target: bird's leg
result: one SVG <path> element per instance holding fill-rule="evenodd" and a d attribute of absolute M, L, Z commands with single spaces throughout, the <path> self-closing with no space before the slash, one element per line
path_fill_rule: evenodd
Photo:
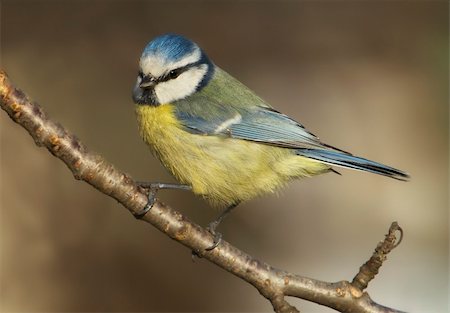
<path fill-rule="evenodd" d="M 206 248 L 205 250 L 210 251 L 216 248 L 220 243 L 222 239 L 222 234 L 218 232 L 216 232 L 216 229 L 224 218 L 240 203 L 236 203 L 232 205 L 231 205 L 221 212 L 221 213 L 215 220 L 208 224 L 207 229 L 214 237 L 214 241 L 212 245 Z"/>
<path fill-rule="evenodd" d="M 164 183 L 154 182 L 137 182 L 137 185 L 144 189 L 148 191 L 148 201 L 142 210 L 134 213 L 133 214 L 135 218 L 139 219 L 143 218 L 148 211 L 152 208 L 156 200 L 156 193 L 161 189 L 171 189 L 192 190 L 191 186 L 187 185 L 177 184 Z"/>

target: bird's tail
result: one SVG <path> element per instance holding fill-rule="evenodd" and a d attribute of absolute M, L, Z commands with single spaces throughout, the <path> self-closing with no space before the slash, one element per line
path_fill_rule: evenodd
<path fill-rule="evenodd" d="M 298 149 L 297 152 L 298 155 L 306 157 L 331 165 L 347 168 L 369 172 L 390 177 L 396 179 L 404 181 L 409 180 L 409 175 L 403 171 L 366 159 L 337 151 L 316 149 Z"/>

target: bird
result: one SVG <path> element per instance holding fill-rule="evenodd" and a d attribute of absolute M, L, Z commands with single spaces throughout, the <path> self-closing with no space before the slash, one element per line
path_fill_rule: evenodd
<path fill-rule="evenodd" d="M 297 121 L 275 109 L 242 83 L 215 64 L 195 42 L 179 34 L 168 33 L 156 37 L 146 45 L 139 60 L 139 71 L 132 93 L 140 135 L 153 153 L 177 180 L 179 184 L 141 182 L 140 185 L 148 190 L 149 200 L 146 206 L 134 215 L 141 219 L 151 208 L 155 201 L 156 192 L 161 189 L 187 189 L 207 200 L 211 206 L 220 209 L 222 213 L 207 226 L 215 241 L 207 250 L 212 250 L 221 242 L 222 236 L 216 229 L 225 216 L 240 203 L 268 193 L 274 193 L 293 180 L 330 172 L 338 173 L 333 167 L 339 167 L 369 172 L 405 181 L 410 178 L 406 172 L 358 156 L 324 143 Z"/>

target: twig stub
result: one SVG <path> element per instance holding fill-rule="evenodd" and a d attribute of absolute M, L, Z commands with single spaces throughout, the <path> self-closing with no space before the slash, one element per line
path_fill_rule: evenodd
<path fill-rule="evenodd" d="M 394 248 L 398 246 L 402 240 L 403 236 L 403 231 L 397 222 L 393 222 L 390 227 L 388 233 L 385 237 L 384 241 L 378 243 L 372 256 L 366 263 L 361 266 L 359 271 L 353 279 L 351 284 L 356 288 L 362 291 L 367 288 L 369 283 L 378 273 L 380 268 L 387 257 L 387 254 L 391 252 Z M 397 239 L 396 234 L 397 232 L 401 233 L 399 239 Z"/>

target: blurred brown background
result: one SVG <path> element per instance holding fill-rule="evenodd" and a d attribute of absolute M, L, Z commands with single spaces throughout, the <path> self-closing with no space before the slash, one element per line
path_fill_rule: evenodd
<path fill-rule="evenodd" d="M 406 170 L 413 176 L 411 182 L 405 183 L 365 173 L 342 170 L 343 176 L 329 174 L 293 183 L 278 196 L 269 196 L 243 204 L 223 223 L 221 230 L 227 240 L 249 253 L 274 265 L 300 274 L 329 281 L 351 279 L 395 219 L 405 230 L 404 242 L 393 252 L 368 290 L 376 302 L 413 312 L 446 312 L 448 307 L 448 154 L 449 148 L 448 71 L 448 1 L 406 1 L 266 2 L 252 1 L 230 2 L 178 1 L 165 2 L 53 1 L 1 1 L 1 65 L 18 85 L 43 106 L 50 116 L 74 132 L 89 148 L 102 154 L 119 168 L 140 180 L 173 181 L 165 170 L 151 155 L 138 135 L 131 95 L 141 51 L 151 38 L 165 32 L 181 33 L 197 41 L 217 64 L 245 83 L 278 109 L 299 120 L 326 142 L 359 155 Z M 269 303 L 247 284 L 203 260 L 192 263 L 188 250 L 144 223 L 137 221 L 117 203 L 85 184 L 74 180 L 64 165 L 43 149 L 37 148 L 28 134 L 0 111 L 1 139 L 1 311 L 6 312 L 129 311 L 272 311 Z M 209 209 L 206 203 L 186 192 L 166 191 L 159 194 L 161 199 L 203 226 L 218 213 Z M 298 300 L 291 300 L 304 312 L 332 312 L 326 308 Z"/>

